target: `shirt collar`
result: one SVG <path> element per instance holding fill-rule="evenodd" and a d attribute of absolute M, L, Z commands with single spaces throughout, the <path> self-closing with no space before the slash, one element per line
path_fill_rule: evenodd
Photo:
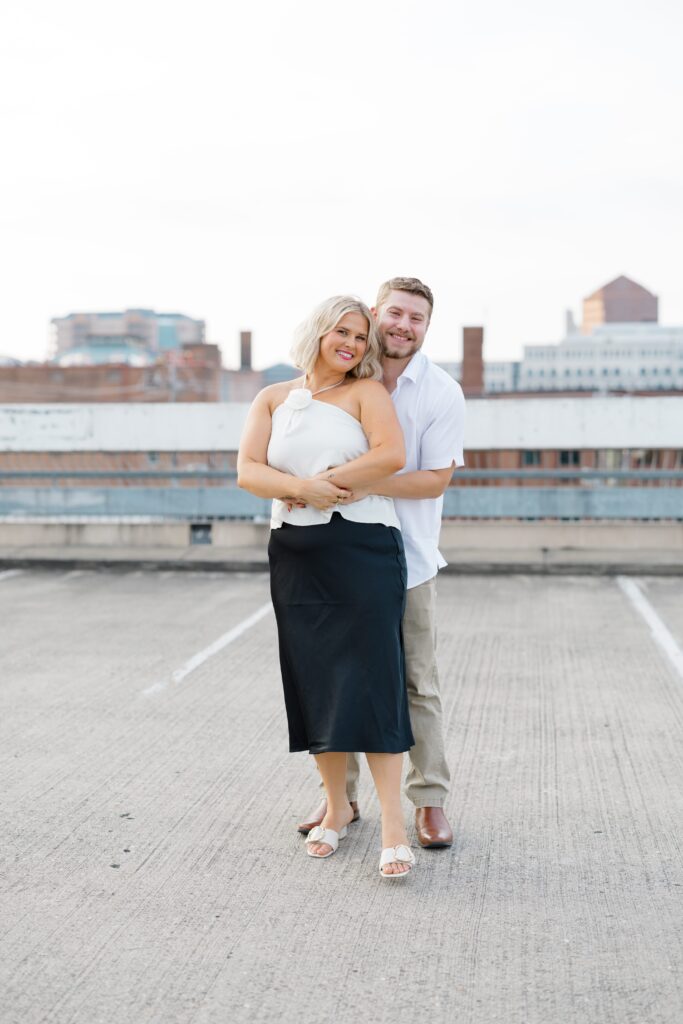
<path fill-rule="evenodd" d="M 415 383 L 421 374 L 427 361 L 427 357 L 423 354 L 421 350 L 417 350 L 397 380 L 397 387 L 400 386 L 404 378 Z"/>

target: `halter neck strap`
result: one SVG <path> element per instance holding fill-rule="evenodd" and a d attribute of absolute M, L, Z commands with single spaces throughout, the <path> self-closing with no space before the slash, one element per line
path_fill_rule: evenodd
<path fill-rule="evenodd" d="M 319 394 L 337 387 L 344 383 L 346 379 L 346 375 L 342 379 L 334 384 L 324 387 L 312 393 L 312 397 Z M 306 387 L 305 381 L 303 387 Z"/>

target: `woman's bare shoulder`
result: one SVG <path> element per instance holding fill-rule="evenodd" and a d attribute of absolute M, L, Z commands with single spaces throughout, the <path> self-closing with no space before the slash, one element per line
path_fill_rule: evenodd
<path fill-rule="evenodd" d="M 356 378 L 353 382 L 354 388 L 361 389 L 368 393 L 371 393 L 385 390 L 384 386 L 381 380 L 378 380 L 370 378 Z"/>
<path fill-rule="evenodd" d="M 367 378 L 356 379 L 353 384 L 354 394 L 362 401 L 383 401 L 389 395 L 381 381 Z"/>
<path fill-rule="evenodd" d="M 288 393 L 295 387 L 301 387 L 301 377 L 297 379 L 275 383 L 267 386 L 258 392 L 255 400 L 263 405 L 267 405 L 272 411 L 279 405 L 286 400 Z"/>

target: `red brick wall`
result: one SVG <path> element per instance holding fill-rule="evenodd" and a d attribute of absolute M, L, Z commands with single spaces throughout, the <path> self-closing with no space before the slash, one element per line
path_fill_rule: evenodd
<path fill-rule="evenodd" d="M 108 364 L 99 366 L 61 367 L 50 364 L 0 367 L 0 402 L 4 404 L 18 403 L 139 402 L 189 402 L 218 401 L 220 397 L 220 355 L 217 363 L 212 353 L 208 353 L 212 360 L 200 360 L 196 349 L 187 353 L 183 363 L 172 365 L 161 363 L 146 367 L 134 367 L 124 364 Z"/>

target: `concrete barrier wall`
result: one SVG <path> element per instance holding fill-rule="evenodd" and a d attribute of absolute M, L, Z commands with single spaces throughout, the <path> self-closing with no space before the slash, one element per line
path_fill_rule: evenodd
<path fill-rule="evenodd" d="M 683 551 L 683 524 L 558 523 L 475 523 L 445 521 L 441 532 L 441 546 L 444 551 L 465 550 L 490 550 L 513 551 L 518 549 L 579 550 Z M 186 522 L 52 522 L 43 520 L 15 522 L 0 521 L 0 548 L 68 547 L 167 548 L 187 548 L 190 544 L 190 524 Z M 269 531 L 268 524 L 220 521 L 212 524 L 211 547 L 228 550 L 265 549 Z"/>
<path fill-rule="evenodd" d="M 0 451 L 26 452 L 95 451 L 236 451 L 248 407 L 246 403 L 162 404 L 134 404 L 4 406 L 0 411 Z M 469 400 L 467 404 L 466 448 L 473 450 L 517 449 L 680 448 L 683 417 L 683 397 L 614 397 L 580 398 Z"/>

